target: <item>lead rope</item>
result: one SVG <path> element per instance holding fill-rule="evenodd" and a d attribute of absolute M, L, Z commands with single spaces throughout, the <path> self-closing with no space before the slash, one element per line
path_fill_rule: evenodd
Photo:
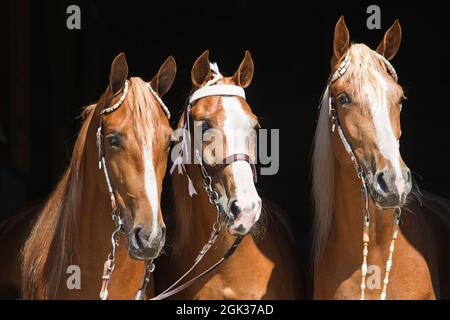
<path fill-rule="evenodd" d="M 332 133 L 337 128 L 338 134 L 347 152 L 350 156 L 356 171 L 358 179 L 360 179 L 362 187 L 362 191 L 364 202 L 363 216 L 364 216 L 362 241 L 363 243 L 363 259 L 361 267 L 361 281 L 360 290 L 361 288 L 360 300 L 365 300 L 366 279 L 368 268 L 368 248 L 370 240 L 369 236 L 370 222 L 370 212 L 368 206 L 368 192 L 364 177 L 364 173 L 362 168 L 358 162 L 350 144 L 345 136 L 339 121 L 337 112 L 334 106 L 334 99 L 330 94 L 330 88 L 331 84 L 339 79 L 348 69 L 350 61 L 350 55 L 348 51 L 345 57 L 334 74 L 330 78 L 324 94 L 328 96 L 329 115 L 332 121 Z M 385 275 L 383 281 L 383 287 L 380 296 L 380 300 L 386 300 L 389 278 L 393 263 L 393 255 L 399 230 L 399 224 L 401 216 L 401 207 L 395 208 L 395 214 L 388 258 L 385 267 Z M 392 65 L 382 56 L 378 54 L 377 55 L 385 64 L 388 71 L 397 83 L 398 77 Z"/>

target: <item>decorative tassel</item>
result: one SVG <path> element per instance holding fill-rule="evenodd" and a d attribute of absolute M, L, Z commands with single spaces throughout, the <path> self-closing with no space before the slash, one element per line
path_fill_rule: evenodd
<path fill-rule="evenodd" d="M 192 197 L 192 196 L 197 194 L 196 190 L 192 181 L 190 177 L 188 176 L 187 175 L 188 181 L 188 188 L 190 197 Z"/>
<path fill-rule="evenodd" d="M 220 71 L 219 70 L 218 64 L 216 62 L 212 62 L 212 64 L 210 61 L 210 67 L 214 74 L 215 73 L 217 75 L 221 75 Z"/>
<path fill-rule="evenodd" d="M 175 169 L 176 168 L 178 168 L 178 174 L 181 175 L 183 174 L 183 169 L 184 165 L 182 159 L 182 155 L 181 151 L 180 153 L 173 163 L 172 164 L 170 171 L 169 171 L 172 176 Z"/>
<path fill-rule="evenodd" d="M 170 170 L 170 173 L 172 176 L 176 168 L 178 168 L 178 174 L 183 175 L 184 171 L 188 180 L 188 190 L 190 197 L 197 194 L 197 192 L 191 179 L 188 174 L 185 166 L 183 162 L 183 154 L 181 151 L 179 155 L 174 161 Z"/>

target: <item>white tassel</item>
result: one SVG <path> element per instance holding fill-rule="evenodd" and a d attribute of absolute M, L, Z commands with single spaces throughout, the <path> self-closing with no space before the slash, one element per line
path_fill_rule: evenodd
<path fill-rule="evenodd" d="M 191 179 L 189 175 L 183 162 L 183 154 L 181 151 L 179 155 L 172 164 L 170 171 L 171 176 L 177 167 L 178 169 L 178 174 L 183 175 L 185 171 L 188 182 L 188 190 L 190 197 L 197 194 L 197 192 Z"/>
<path fill-rule="evenodd" d="M 188 176 L 187 175 L 188 181 L 188 189 L 190 197 L 192 197 L 192 196 L 197 194 L 196 190 L 192 181 L 190 177 Z"/>
<path fill-rule="evenodd" d="M 213 72 L 214 73 L 219 76 L 222 76 L 219 70 L 218 64 L 215 62 L 211 63 L 210 61 L 210 67 Z"/>
<path fill-rule="evenodd" d="M 172 176 L 175 169 L 176 168 L 178 168 L 178 174 L 182 175 L 183 173 L 183 169 L 184 165 L 182 159 L 182 154 L 181 152 L 172 164 L 170 171 L 169 171 Z"/>

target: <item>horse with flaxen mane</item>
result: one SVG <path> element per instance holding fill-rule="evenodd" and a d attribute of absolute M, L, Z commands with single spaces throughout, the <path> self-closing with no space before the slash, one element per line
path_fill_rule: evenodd
<path fill-rule="evenodd" d="M 194 262 L 198 263 L 191 274 L 191 280 L 205 273 L 199 273 L 224 258 L 229 258 L 218 268 L 199 279 L 183 291 L 175 291 L 175 298 L 188 299 L 297 299 L 303 294 L 295 252 L 288 230 L 277 207 L 261 200 L 255 187 L 256 171 L 254 165 L 256 155 L 252 139 L 246 140 L 253 129 L 259 126 L 258 120 L 245 99 L 244 89 L 248 87 L 252 81 L 254 65 L 250 53 L 246 53 L 241 65 L 232 77 L 225 77 L 220 73 L 217 65 L 209 62 L 209 51 L 205 51 L 194 63 L 191 73 L 193 88 L 188 107 L 182 115 L 177 128 L 186 130 L 182 136 L 183 141 L 195 141 L 182 149 L 189 160 L 183 164 L 175 162 L 181 170 L 173 167 L 173 184 L 176 213 L 173 219 L 176 226 L 170 237 L 174 243 L 171 255 L 160 259 L 156 275 L 158 289 L 164 289 L 185 273 Z M 197 144 L 194 132 L 200 132 L 204 140 Z M 235 253 L 229 257 L 230 250 Z M 239 248 L 235 249 L 240 240 Z"/>
<path fill-rule="evenodd" d="M 0 254 L 3 258 L 0 273 L 0 285 L 3 291 L 14 292 L 24 299 L 97 299 L 101 291 L 101 299 L 132 299 L 140 287 L 145 264 L 158 257 L 165 241 L 165 228 L 160 207 L 162 181 L 166 168 L 171 130 L 168 120 L 169 112 L 160 99 L 171 87 L 176 73 L 175 60 L 169 57 L 149 84 L 136 76 L 128 79 L 128 68 L 124 53 L 115 58 L 111 67 L 108 87 L 97 103 L 86 108 L 83 115 L 85 119 L 75 144 L 69 167 L 43 207 L 29 211 L 14 219 L 16 224 L 6 221 L 1 236 Z M 80 288 L 68 278 L 78 268 L 67 268 L 72 265 L 78 265 L 81 277 Z M 152 288 L 148 288 L 147 294 L 152 296 Z"/>
<path fill-rule="evenodd" d="M 313 193 L 315 204 L 315 231 L 314 298 L 320 299 L 450 299 L 449 250 L 450 206 L 448 201 L 427 193 L 411 192 L 413 186 L 410 171 L 403 161 L 399 151 L 400 125 L 400 113 L 405 97 L 396 72 L 389 60 L 393 59 L 399 49 L 401 38 L 401 28 L 397 20 L 387 32 L 375 52 L 363 44 L 350 44 L 349 33 L 342 16 L 337 23 L 334 34 L 333 55 L 331 63 L 332 73 L 323 97 L 315 137 L 313 157 Z"/>

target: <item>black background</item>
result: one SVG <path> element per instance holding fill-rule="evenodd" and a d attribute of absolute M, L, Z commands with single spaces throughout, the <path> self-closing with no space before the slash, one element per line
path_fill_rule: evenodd
<path fill-rule="evenodd" d="M 115 55 L 122 51 L 126 52 L 131 75 L 150 80 L 166 57 L 171 54 L 177 59 L 178 71 L 174 86 L 164 98 L 174 115 L 172 125 L 176 123 L 190 89 L 190 68 L 197 57 L 206 49 L 210 49 L 210 60 L 218 62 L 222 72 L 229 75 L 235 72 L 247 49 L 251 51 L 255 64 L 255 75 L 251 85 L 246 91 L 247 99 L 264 128 L 279 128 L 281 141 L 280 170 L 277 175 L 261 177 L 258 188 L 262 194 L 283 207 L 293 219 L 300 239 L 306 237 L 311 217 L 310 192 L 310 161 L 311 145 L 316 122 L 318 101 L 328 76 L 334 26 L 340 15 L 344 13 L 352 41 L 365 43 L 374 49 L 395 19 L 399 17 L 403 30 L 403 40 L 399 53 L 393 62 L 408 98 L 403 108 L 401 150 L 405 162 L 412 170 L 420 187 L 450 199 L 449 119 L 446 115 L 449 107 L 450 62 L 449 57 L 450 1 L 413 2 L 409 1 L 313 1 L 303 2 L 229 0 L 225 1 L 36 1 L 18 0 L 27 6 L 28 18 L 23 18 L 21 10 L 10 10 L 13 0 L 3 5 L 1 27 L 7 32 L 3 39 L 8 58 L 1 76 L 9 80 L 3 88 L 0 120 L 8 143 L 2 145 L 2 166 L 13 173 L 26 187 L 26 202 L 40 199 L 48 195 L 67 165 L 81 120 L 77 119 L 82 107 L 97 100 L 106 88 L 110 64 Z M 19 130 L 8 120 L 14 107 L 11 103 L 14 86 L 14 76 L 23 55 L 10 46 L 14 38 L 23 36 L 27 32 L 28 49 L 25 55 L 28 76 L 29 170 L 20 170 L 11 159 L 11 149 L 15 142 L 10 139 L 12 131 Z M 371 3 L 381 6 L 382 30 L 368 30 L 366 26 L 366 9 Z M 66 25 L 66 9 L 72 3 L 81 7 L 81 30 L 67 30 Z M 6 187 L 0 196 L 1 203 L 14 196 Z M 29 23 L 27 28 L 14 28 L 21 19 Z"/>

